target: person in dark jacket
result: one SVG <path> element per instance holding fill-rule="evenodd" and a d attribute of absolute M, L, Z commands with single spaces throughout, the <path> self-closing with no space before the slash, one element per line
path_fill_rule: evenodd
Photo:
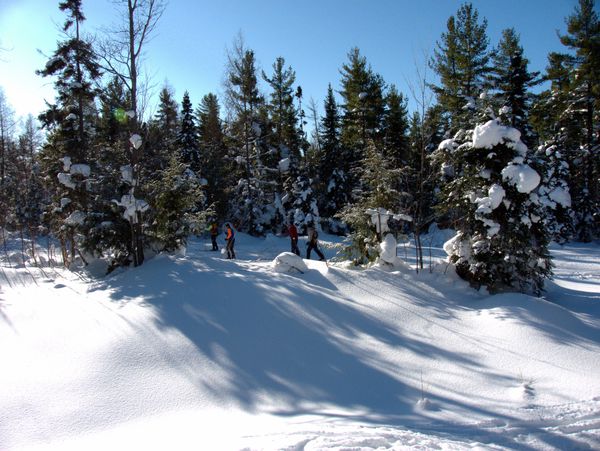
<path fill-rule="evenodd" d="M 325 257 L 318 247 L 318 233 L 313 223 L 307 226 L 307 234 L 308 238 L 307 247 L 307 259 L 310 259 L 311 252 L 313 248 L 319 257 L 320 261 L 324 261 Z"/>
<path fill-rule="evenodd" d="M 288 229 L 289 237 L 290 235 L 291 245 L 291 252 L 299 256 L 300 255 L 300 251 L 298 247 L 298 232 L 296 227 L 294 223 L 290 222 Z"/>
<path fill-rule="evenodd" d="M 226 226 L 226 237 L 225 239 L 227 243 L 226 245 L 227 257 L 229 259 L 234 259 L 236 258 L 234 249 L 235 239 L 235 233 L 233 229 L 229 223 L 227 223 Z"/>
<path fill-rule="evenodd" d="M 212 251 L 218 251 L 217 237 L 218 235 L 218 227 L 216 222 L 212 222 L 211 226 L 210 227 L 210 231 L 212 246 Z"/>

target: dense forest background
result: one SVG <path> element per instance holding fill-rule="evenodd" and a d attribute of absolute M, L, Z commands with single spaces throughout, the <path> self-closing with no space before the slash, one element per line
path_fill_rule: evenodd
<path fill-rule="evenodd" d="M 361 265 L 377 258 L 384 235 L 411 235 L 417 244 L 418 271 L 424 267 L 419 237 L 434 223 L 458 231 L 448 252 L 461 277 L 496 291 L 509 287 L 539 293 L 553 269 L 547 248 L 550 241 L 591 240 L 600 238 L 599 150 L 600 26 L 593 0 L 582 0 L 567 19 L 567 34 L 560 36 L 565 52 L 549 54 L 545 74 L 530 71 L 517 29 L 505 29 L 499 42 L 491 44 L 486 34 L 487 22 L 470 3 L 464 3 L 448 21 L 427 64 L 436 75 L 435 82 L 422 75 L 411 93 L 403 93 L 382 78 L 357 48 L 349 49 L 337 87 L 323 80 L 324 105 L 304 101 L 300 80 L 282 55 L 267 69 L 258 69 L 254 51 L 238 36 L 228 50 L 223 97 L 209 92 L 194 105 L 187 92 L 179 102 L 167 85 L 160 90 L 157 112 L 150 118 L 144 114 L 149 95 L 141 55 L 166 6 L 161 0 L 121 1 L 124 27 L 92 39 L 83 33 L 85 18 L 81 0 L 64 0 L 57 4 L 65 16 L 63 39 L 38 75 L 52 79 L 57 97 L 39 117 L 18 121 L 0 89 L 0 229 L 33 238 L 46 234 L 59 242 L 64 265 L 96 258 L 107 259 L 111 268 L 143 264 L 146 251 L 171 251 L 183 246 L 190 235 L 203 233 L 210 222 L 230 222 L 238 230 L 257 236 L 285 232 L 292 221 L 303 231 L 312 222 L 325 232 L 349 236 L 346 257 Z M 408 94 L 415 100 L 416 111 L 408 112 Z"/>

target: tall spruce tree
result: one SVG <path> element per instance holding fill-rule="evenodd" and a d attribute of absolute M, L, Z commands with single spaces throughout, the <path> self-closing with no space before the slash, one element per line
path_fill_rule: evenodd
<path fill-rule="evenodd" d="M 566 114 L 577 118 L 585 132 L 580 145 L 578 164 L 574 169 L 579 173 L 572 180 L 580 180 L 581 184 L 578 188 L 575 203 L 578 207 L 577 216 L 577 226 L 580 239 L 588 241 L 600 235 L 600 189 L 598 180 L 600 176 L 600 138 L 598 114 L 600 103 L 600 24 L 593 0 L 580 0 L 573 14 L 567 18 L 567 34 L 560 36 L 561 43 L 576 53 L 572 58 L 575 69 Z"/>
<path fill-rule="evenodd" d="M 361 194 L 362 162 L 365 154 L 368 140 L 373 141 L 376 146 L 380 146 L 382 138 L 382 125 L 385 112 L 384 87 L 384 82 L 381 76 L 373 72 L 365 57 L 361 55 L 358 48 L 353 48 L 348 54 L 348 62 L 343 65 L 341 71 L 342 78 L 341 82 L 342 88 L 340 92 L 343 102 L 341 106 L 342 116 L 340 140 L 344 151 L 343 158 L 347 159 L 348 171 L 347 175 L 351 194 L 356 200 Z"/>
<path fill-rule="evenodd" d="M 383 120 L 384 154 L 394 168 L 401 168 L 409 163 L 408 118 L 407 100 L 403 94 L 398 91 L 395 85 L 391 85 L 385 97 L 386 110 Z"/>
<path fill-rule="evenodd" d="M 297 111 L 294 104 L 294 91 L 293 86 L 296 76 L 295 72 L 291 67 L 285 68 L 285 61 L 283 57 L 278 57 L 272 67 L 274 72 L 270 78 L 263 70 L 262 76 L 271 88 L 270 100 L 267 106 L 270 122 L 274 130 L 269 143 L 276 149 L 280 162 L 277 180 L 277 195 L 281 201 L 281 206 L 275 217 L 274 228 L 279 229 L 290 216 L 291 211 L 297 208 L 294 185 L 300 173 L 301 153 L 301 144 L 302 140 L 299 128 Z"/>
<path fill-rule="evenodd" d="M 8 176 L 10 172 L 11 162 L 14 161 L 14 137 L 16 130 L 16 122 L 13 108 L 8 102 L 2 88 L 0 86 L 0 188 L 4 194 L 0 200 L 0 223 L 3 230 L 8 224 L 14 204 L 14 198 L 16 186 L 13 180 Z"/>
<path fill-rule="evenodd" d="M 522 141 L 531 148 L 535 143 L 535 137 L 529 121 L 529 113 L 531 106 L 532 96 L 529 90 L 540 83 L 539 72 L 529 72 L 528 67 L 529 60 L 524 56 L 524 51 L 520 43 L 519 37 L 513 27 L 502 31 L 502 39 L 493 53 L 490 77 L 490 83 L 497 109 L 502 109 L 510 125 L 522 132 Z"/>
<path fill-rule="evenodd" d="M 209 93 L 203 97 L 197 109 L 199 142 L 200 150 L 200 159 L 202 170 L 202 177 L 208 181 L 205 190 L 208 205 L 212 206 L 218 218 L 225 219 L 227 211 L 227 201 L 233 185 L 232 174 L 232 160 L 228 158 L 222 122 L 220 118 L 220 106 L 216 94 Z"/>
<path fill-rule="evenodd" d="M 273 158 L 267 149 L 268 125 L 265 118 L 264 97 L 259 93 L 256 63 L 254 52 L 245 48 L 243 42 L 237 42 L 228 57 L 228 66 L 226 92 L 231 118 L 229 126 L 229 137 L 232 143 L 232 155 L 238 166 L 237 171 L 239 178 L 230 206 L 230 216 L 237 228 L 254 235 L 263 234 L 268 228 L 274 216 L 273 200 L 270 196 L 274 188 L 269 182 L 269 159 Z"/>
<path fill-rule="evenodd" d="M 459 132 L 454 138 L 443 141 L 436 152 L 436 162 L 441 162 L 445 180 L 441 193 L 440 209 L 458 211 L 454 225 L 457 233 L 454 239 L 446 244 L 445 249 L 456 268 L 457 273 L 477 287 L 485 286 L 492 292 L 514 290 L 540 295 L 545 279 L 552 275 L 552 267 L 548 247 L 550 238 L 546 226 L 544 205 L 548 203 L 548 190 L 543 190 L 542 178 L 536 168 L 535 158 L 520 139 L 520 132 L 510 126 L 502 125 L 498 119 L 492 119 L 485 123 L 477 125 L 473 130 Z"/>
<path fill-rule="evenodd" d="M 340 215 L 346 224 L 350 226 L 350 244 L 346 249 L 346 256 L 356 264 L 364 264 L 374 261 L 379 255 L 378 244 L 383 240 L 381 224 L 374 224 L 370 212 L 376 211 L 381 212 L 386 212 L 385 227 L 387 231 L 387 212 L 391 216 L 399 213 L 398 208 L 399 192 L 394 188 L 399 185 L 396 180 L 399 176 L 399 170 L 392 167 L 391 163 L 386 157 L 382 149 L 376 147 L 372 140 L 368 143 L 363 164 L 363 189 L 360 197 L 352 204 L 344 208 Z"/>
<path fill-rule="evenodd" d="M 94 86 L 100 75 L 100 68 L 95 54 L 90 43 L 81 37 L 81 25 L 85 19 L 81 7 L 81 0 L 68 0 L 59 3 L 59 9 L 67 14 L 63 29 L 65 40 L 58 43 L 58 47 L 44 68 L 37 73 L 43 77 L 53 76 L 57 78 L 54 84 L 57 94 L 55 102 L 40 117 L 42 124 L 49 132 L 47 142 L 41 152 L 42 169 L 53 201 L 47 217 L 50 227 L 60 239 L 65 265 L 70 265 L 76 257 L 79 246 L 86 248 L 85 239 L 88 235 L 87 229 L 94 226 L 88 213 L 94 211 L 89 181 L 93 156 L 91 150 L 97 112 L 95 102 L 97 91 Z"/>
<path fill-rule="evenodd" d="M 341 120 L 333 90 L 329 83 L 327 95 L 324 102 L 324 115 L 321 121 L 321 149 L 318 167 L 319 177 L 319 209 L 329 232 L 340 233 L 345 231 L 345 226 L 334 216 L 350 203 L 348 172 L 350 168 L 349 163 L 344 157 L 341 145 L 340 136 Z"/>
<path fill-rule="evenodd" d="M 475 106 L 474 100 L 484 91 L 486 77 L 489 72 L 489 64 L 488 39 L 486 34 L 487 20 L 479 21 L 479 12 L 469 3 L 465 3 L 460 7 L 455 16 L 451 16 L 447 22 L 447 30 L 443 33 L 432 58 L 430 65 L 439 76 L 440 84 L 432 87 L 442 108 L 450 123 L 450 129 L 453 134 L 461 128 L 472 128 L 474 124 L 473 113 Z"/>
<path fill-rule="evenodd" d="M 177 138 L 177 147 L 180 153 L 182 161 L 186 164 L 199 176 L 201 175 L 200 157 L 199 153 L 198 134 L 196 119 L 187 90 L 184 94 L 181 105 L 180 123 Z"/>

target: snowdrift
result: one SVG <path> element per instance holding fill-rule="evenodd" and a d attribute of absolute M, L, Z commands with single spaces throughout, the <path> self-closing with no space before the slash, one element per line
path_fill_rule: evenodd
<path fill-rule="evenodd" d="M 573 449 L 600 446 L 600 254 L 598 246 L 554 248 L 558 277 L 543 300 L 515 294 L 492 296 L 474 291 L 452 274 L 381 270 L 349 270 L 312 261 L 302 261 L 310 271 L 297 278 L 273 269 L 277 266 L 294 268 L 298 260 L 282 253 L 289 240 L 271 237 L 263 241 L 238 234 L 238 261 L 225 260 L 216 253 L 204 252 L 211 244 L 194 240 L 184 254 L 157 256 L 140 267 L 99 279 L 47 267 L 43 274 L 34 267 L 2 264 L 0 302 L 0 449 L 94 449 L 143 447 L 150 449 L 203 449 L 446 448 Z"/>

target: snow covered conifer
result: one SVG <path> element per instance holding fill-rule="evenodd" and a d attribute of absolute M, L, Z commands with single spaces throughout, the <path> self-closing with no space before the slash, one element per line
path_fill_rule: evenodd
<path fill-rule="evenodd" d="M 185 244 L 189 235 L 195 233 L 201 233 L 205 228 L 210 212 L 204 210 L 205 197 L 202 191 L 201 181 L 189 167 L 180 161 L 180 155 L 174 154 L 170 157 L 168 166 L 161 172 L 161 176 L 154 182 L 150 182 L 148 188 L 152 195 L 152 209 L 149 215 L 149 225 L 146 229 L 146 233 L 154 242 L 159 251 L 174 251 Z"/>
<path fill-rule="evenodd" d="M 351 230 L 350 243 L 346 250 L 347 256 L 357 264 L 363 264 L 374 260 L 379 255 L 382 232 L 388 230 L 388 216 L 392 216 L 399 212 L 400 195 L 395 188 L 398 184 L 399 170 L 393 167 L 380 149 L 371 141 L 367 147 L 364 162 L 363 182 L 364 186 L 361 197 L 354 203 L 346 207 L 340 214 L 345 223 L 349 225 Z M 370 211 L 385 212 L 385 230 L 382 230 L 380 221 L 373 222 Z"/>
<path fill-rule="evenodd" d="M 81 37 L 80 27 L 85 18 L 81 9 L 81 0 L 68 0 L 59 3 L 59 9 L 68 15 L 63 28 L 65 40 L 59 43 L 57 49 L 44 68 L 37 73 L 43 76 L 55 76 L 56 102 L 39 116 L 43 126 L 49 130 L 48 139 L 40 154 L 41 165 L 54 203 L 46 216 L 52 228 L 61 241 L 64 262 L 67 266 L 73 261 L 83 238 L 87 235 L 85 223 L 88 217 L 88 212 L 93 210 L 89 188 L 92 141 L 97 113 L 95 102 L 97 91 L 94 85 L 101 73 L 92 45 Z"/>
<path fill-rule="evenodd" d="M 278 163 L 278 174 L 272 173 L 272 177 L 277 186 L 277 196 L 281 201 L 281 205 L 276 213 L 273 225 L 277 231 L 285 221 L 285 219 L 294 208 L 296 191 L 295 184 L 300 172 L 301 150 L 302 139 L 298 122 L 298 115 L 294 103 L 294 93 L 293 86 L 296 76 L 295 72 L 291 67 L 285 68 L 285 61 L 283 57 L 278 57 L 273 65 L 273 73 L 271 77 L 263 72 L 262 76 L 272 89 L 270 100 L 266 106 L 269 113 L 269 119 L 274 129 L 269 140 L 271 151 L 276 154 Z"/>
<path fill-rule="evenodd" d="M 450 128 L 454 134 L 461 129 L 468 128 L 474 126 L 473 115 L 474 107 L 473 102 L 482 90 L 489 67 L 488 39 L 486 34 L 487 24 L 486 18 L 479 22 L 479 12 L 469 3 L 465 3 L 460 7 L 455 16 L 451 16 L 447 22 L 447 29 L 442 35 L 430 64 L 439 76 L 440 82 L 438 86 L 432 86 L 439 103 L 450 122 Z"/>
<path fill-rule="evenodd" d="M 321 121 L 321 151 L 318 166 L 318 178 L 319 182 L 318 197 L 319 208 L 328 230 L 332 232 L 337 233 L 345 231 L 345 226 L 334 216 L 350 203 L 348 172 L 349 168 L 348 161 L 343 155 L 340 138 L 340 118 L 335 98 L 331 84 L 329 84 L 326 98 L 324 102 L 325 113 Z"/>
<path fill-rule="evenodd" d="M 459 213 L 454 225 L 458 234 L 444 246 L 460 277 L 467 279 L 476 287 L 485 286 L 492 292 L 514 290 L 539 294 L 543 288 L 544 279 L 552 275 L 548 245 L 549 239 L 544 220 L 545 212 L 539 195 L 541 176 L 533 167 L 530 152 L 520 139 L 520 132 L 512 127 L 502 125 L 498 119 L 492 119 L 485 123 L 477 125 L 474 130 L 458 133 L 455 138 L 443 141 L 436 152 L 436 158 L 446 157 L 442 167 L 446 182 L 442 190 L 441 205 L 447 211 L 452 209 Z"/>
<path fill-rule="evenodd" d="M 383 118 L 385 114 L 384 81 L 382 77 L 374 72 L 368 63 L 366 57 L 362 56 L 358 48 L 352 48 L 348 54 L 348 62 L 342 65 L 340 72 L 342 77 L 340 93 L 343 101 L 342 106 L 340 141 L 342 145 L 343 153 L 340 157 L 346 160 L 347 170 L 345 174 L 349 194 L 356 199 L 360 196 L 362 171 L 362 164 L 368 142 L 373 141 L 377 146 L 381 146 Z"/>
<path fill-rule="evenodd" d="M 227 197 L 231 190 L 232 162 L 227 156 L 227 150 L 222 122 L 220 118 L 220 107 L 218 97 L 210 92 L 203 97 L 197 109 L 199 143 L 200 149 L 200 165 L 202 169 L 202 177 L 208 181 L 205 190 L 207 201 L 207 205 L 213 205 L 217 217 L 224 218 L 227 210 Z"/>
<path fill-rule="evenodd" d="M 574 237 L 572 206 L 569 184 L 569 166 L 558 144 L 551 144 L 539 146 L 536 155 L 542 178 L 542 183 L 538 191 L 542 204 L 546 210 L 543 220 L 550 239 L 563 245 Z"/>
<path fill-rule="evenodd" d="M 198 130 L 196 124 L 196 119 L 187 90 L 184 94 L 181 106 L 181 117 L 177 139 L 177 145 L 183 162 L 190 165 L 190 167 L 199 177 L 201 174 L 200 169 L 200 159 L 198 143 Z"/>
<path fill-rule="evenodd" d="M 531 105 L 532 95 L 527 91 L 532 87 L 540 83 L 539 72 L 528 72 L 528 60 L 524 55 L 524 51 L 520 43 L 519 37 L 514 29 L 510 28 L 502 31 L 502 38 L 498 46 L 492 54 L 492 67 L 489 78 L 491 83 L 496 109 L 503 108 L 511 126 L 522 131 L 522 141 L 529 146 L 534 145 L 535 137 L 529 121 L 529 112 Z"/>
<path fill-rule="evenodd" d="M 230 199 L 230 219 L 242 230 L 254 235 L 261 235 L 269 228 L 274 216 L 275 210 L 273 206 L 274 196 L 270 172 L 277 170 L 270 165 L 273 156 L 267 147 L 267 141 L 269 129 L 263 97 L 259 92 L 257 76 L 256 60 L 254 52 L 245 48 L 241 39 L 236 42 L 233 50 L 228 56 L 228 67 L 226 92 L 231 118 L 228 129 L 231 141 L 230 156 L 237 163 L 234 170 L 237 176 L 237 184 L 233 187 L 234 194 Z"/>

